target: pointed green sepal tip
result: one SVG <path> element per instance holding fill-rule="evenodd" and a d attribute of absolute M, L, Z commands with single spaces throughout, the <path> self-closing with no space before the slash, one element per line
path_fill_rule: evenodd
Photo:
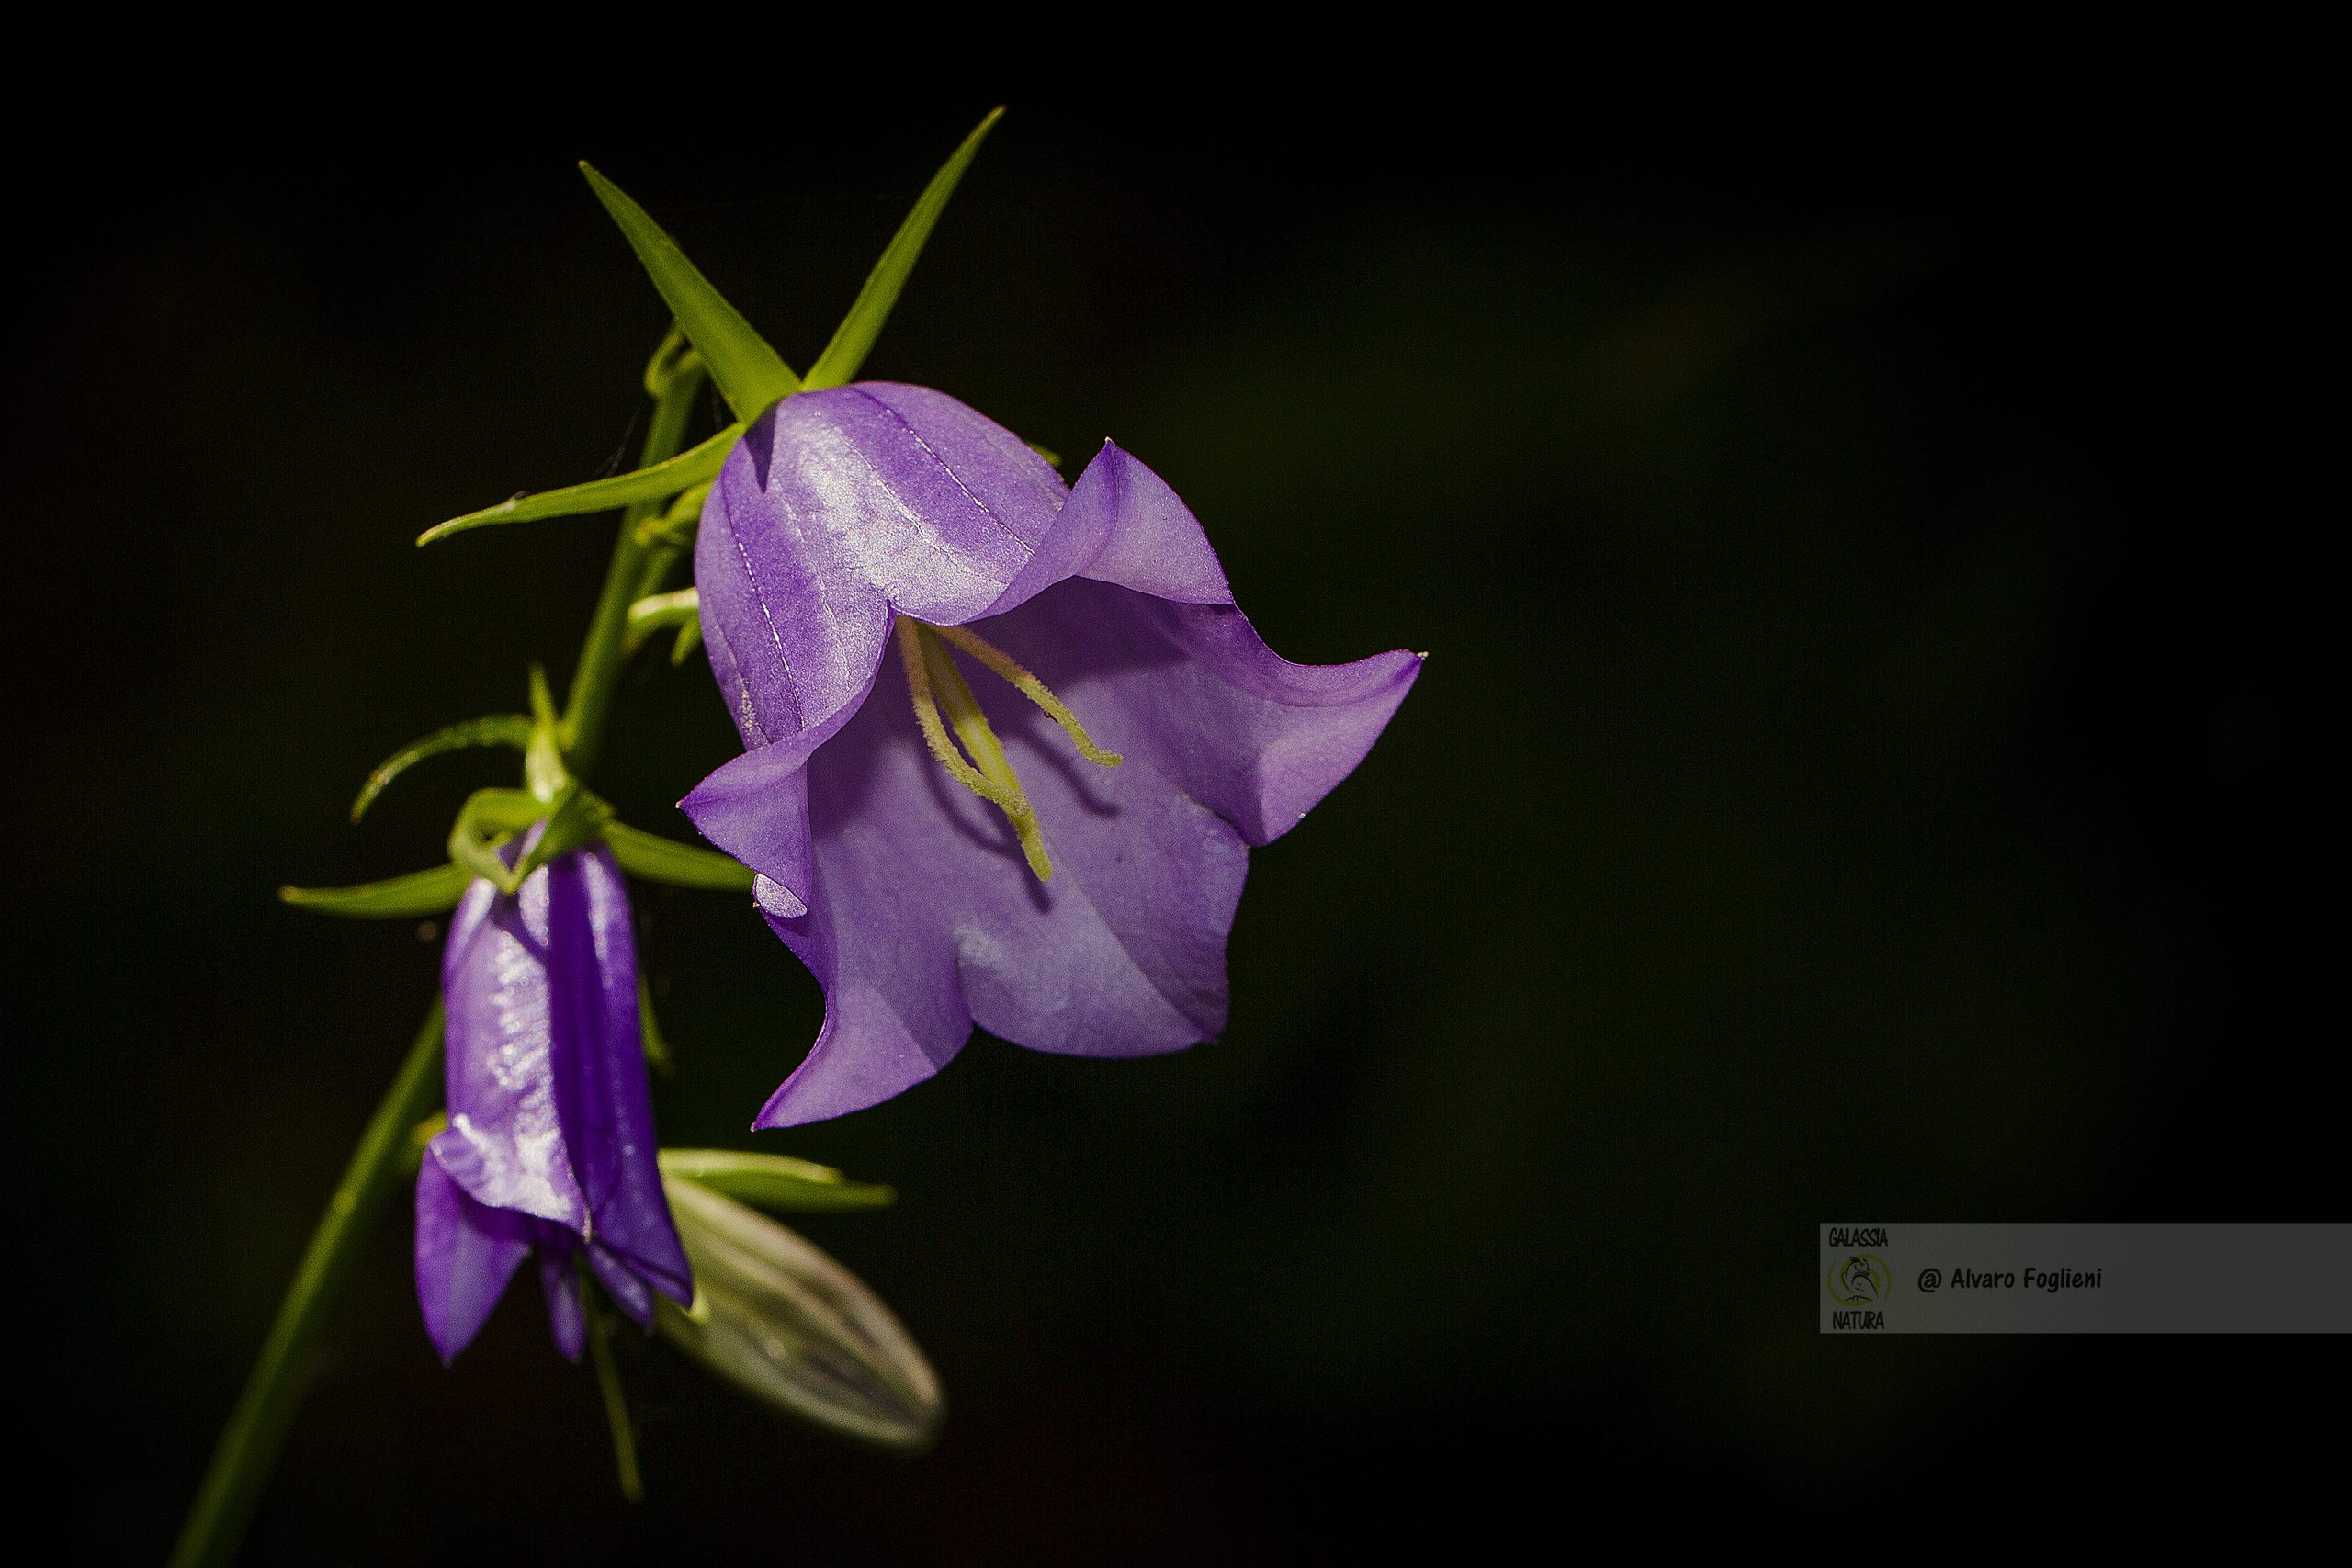
<path fill-rule="evenodd" d="M 615 819 L 603 823 L 602 838 L 623 870 L 638 878 L 695 890 L 738 893 L 752 891 L 754 873 L 733 858 L 713 851 L 682 843 L 632 828 Z"/>
<path fill-rule="evenodd" d="M 662 500 L 706 484 L 716 478 L 744 427 L 737 422 L 692 448 L 671 458 L 631 472 L 553 491 L 522 496 L 440 523 L 419 536 L 416 542 L 420 547 L 460 533 L 482 527 L 597 513 Z"/>
<path fill-rule="evenodd" d="M 892 1204 L 897 1194 L 889 1185 L 854 1181 L 833 1168 L 778 1155 L 722 1149 L 672 1148 L 659 1151 L 659 1164 L 665 1177 L 686 1179 L 752 1206 L 778 1211 L 817 1212 L 877 1208 Z"/>
<path fill-rule="evenodd" d="M 372 919 L 416 918 L 445 913 L 455 907 L 474 874 L 459 864 L 453 863 L 373 883 L 348 886 L 314 888 L 281 886 L 277 894 L 288 905 L 345 918 Z"/>
<path fill-rule="evenodd" d="M 698 622 L 698 590 L 692 587 L 641 598 L 630 605 L 627 618 L 626 648 L 632 652 L 659 632 Z"/>
<path fill-rule="evenodd" d="M 431 1144 L 448 1125 L 447 1114 L 445 1109 L 421 1120 L 411 1128 L 407 1148 L 402 1163 L 404 1175 L 413 1176 Z"/>
<path fill-rule="evenodd" d="M 659 1023 L 648 981 L 641 967 L 638 978 L 638 995 L 640 1026 L 641 1050 L 650 1066 L 666 1077 L 674 1073 L 673 1052 Z"/>
<path fill-rule="evenodd" d="M 500 746 L 524 750 L 530 739 L 532 721 L 522 715 L 493 715 L 446 727 L 401 749 L 370 773 L 350 809 L 350 820 L 356 825 L 385 789 L 411 767 L 432 757 L 455 750 Z"/>
<path fill-rule="evenodd" d="M 828 345 L 809 369 L 804 388 L 813 390 L 843 385 L 854 379 L 889 315 L 928 238 L 980 145 L 1006 110 L 1001 105 L 989 112 L 933 177 L 883 254 Z"/>
<path fill-rule="evenodd" d="M 564 790 L 578 788 L 566 765 L 561 739 L 562 725 L 543 667 L 535 661 L 529 668 L 529 694 L 533 716 L 530 735 L 525 751 L 525 776 L 526 788 L 536 799 L 552 802 L 562 798 Z"/>
<path fill-rule="evenodd" d="M 715 289 L 665 231 L 631 198 L 583 159 L 579 165 L 600 201 L 622 231 L 722 395 L 740 419 L 749 422 L 776 401 L 802 389 L 800 379 L 729 301 Z"/>

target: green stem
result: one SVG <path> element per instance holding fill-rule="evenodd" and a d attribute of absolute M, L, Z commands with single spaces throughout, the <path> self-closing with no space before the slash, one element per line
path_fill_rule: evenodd
<path fill-rule="evenodd" d="M 408 1164 L 414 1128 L 440 1101 L 444 1013 L 437 998 L 404 1064 L 369 1122 L 317 1229 L 217 1449 L 170 1561 L 174 1568 L 225 1563 L 235 1554 L 264 1483 L 280 1450 L 304 1387 L 307 1354 L 350 1271 L 360 1245 Z M 674 546 L 639 544 L 636 527 L 661 509 L 659 502 L 634 504 L 625 513 L 607 578 L 586 637 L 562 722 L 565 752 L 573 768 L 584 774 L 600 745 L 614 688 L 626 657 L 627 613 L 631 603 L 669 570 L 680 553 Z M 661 462 L 679 451 L 707 371 L 673 327 L 647 370 L 646 388 L 656 401 L 640 466 Z M 624 1449 L 624 1487 L 630 1485 L 634 1453 Z M 626 1441 L 626 1426 L 616 1428 L 616 1442 Z"/>
<path fill-rule="evenodd" d="M 337 1299 L 373 1222 L 393 1192 L 411 1149 L 413 1130 L 440 1101 L 444 1014 L 436 998 L 396 1077 L 368 1124 L 311 1242 L 222 1437 L 170 1561 L 174 1568 L 224 1563 L 233 1557 L 300 1401 L 306 1380 L 307 1359 L 326 1314 Z"/>
<path fill-rule="evenodd" d="M 592 619 L 568 698 L 563 726 L 565 757 L 575 773 L 583 775 L 594 765 L 618 675 L 627 657 L 628 608 L 677 558 L 675 547 L 645 545 L 637 538 L 638 525 L 661 513 L 662 501 L 634 503 L 624 513 L 604 587 Z M 640 468 L 665 460 L 680 450 L 707 372 L 696 355 L 677 350 L 683 340 L 674 328 L 647 369 L 646 385 L 656 404 L 640 457 Z"/>
<path fill-rule="evenodd" d="M 591 1282 L 590 1273 L 584 1259 L 578 1266 L 577 1279 L 585 1331 L 614 1447 L 619 1489 L 627 1502 L 642 1503 L 643 1492 L 634 1433 L 609 1337 L 611 1328 Z"/>

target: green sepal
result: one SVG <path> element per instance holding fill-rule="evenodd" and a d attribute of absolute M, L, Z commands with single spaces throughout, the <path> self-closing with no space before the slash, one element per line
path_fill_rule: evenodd
<path fill-rule="evenodd" d="M 702 646 L 704 636 L 703 626 L 698 613 L 681 625 L 671 655 L 671 661 L 673 667 L 681 666 Z"/>
<path fill-rule="evenodd" d="M 642 388 L 649 398 L 659 401 L 675 389 L 692 390 L 698 387 L 698 380 L 681 389 L 681 378 L 703 378 L 707 370 L 674 320 L 642 373 Z"/>
<path fill-rule="evenodd" d="M 804 389 L 816 390 L 843 385 L 854 379 L 881 330 L 937 220 L 979 147 L 1005 110 L 1001 106 L 990 111 L 933 176 L 894 236 L 822 354 L 812 366 L 803 384 Z"/>
<path fill-rule="evenodd" d="M 632 653 L 658 632 L 698 620 L 698 590 L 691 587 L 648 596 L 633 602 L 628 611 L 626 646 Z"/>
<path fill-rule="evenodd" d="M 779 400 L 801 389 L 801 380 L 732 305 L 715 289 L 666 233 L 628 196 L 584 161 L 579 165 L 596 195 L 624 233 L 737 418 L 748 423 Z"/>
<path fill-rule="evenodd" d="M 421 547 L 474 528 L 607 511 L 646 502 L 659 501 L 715 479 L 744 426 L 737 422 L 699 445 L 662 462 L 634 471 L 561 489 L 520 497 L 444 522 L 423 533 L 415 542 Z"/>
<path fill-rule="evenodd" d="M 610 807 L 575 782 L 566 785 L 550 803 L 523 790 L 490 789 L 476 792 L 462 807 L 449 834 L 448 850 L 453 863 L 492 882 L 511 896 L 533 872 L 555 857 L 597 839 L 610 819 Z M 544 818 L 548 825 L 536 845 L 510 869 L 496 853 L 499 845 Z"/>
<path fill-rule="evenodd" d="M 537 869 L 570 851 L 598 840 L 611 819 L 611 807 L 576 782 L 567 784 L 555 797 L 546 818 L 547 826 L 537 843 L 516 863 L 512 891 Z"/>
<path fill-rule="evenodd" d="M 638 997 L 640 1017 L 641 1050 L 650 1066 L 665 1077 L 671 1076 L 675 1069 L 673 1051 L 658 1022 L 649 985 L 640 967 L 638 978 Z"/>
<path fill-rule="evenodd" d="M 356 824 L 382 791 L 410 767 L 431 757 L 454 750 L 495 746 L 526 750 L 531 734 L 532 720 L 521 715 L 492 715 L 447 727 L 410 743 L 386 760 L 368 776 L 351 808 L 350 820 Z"/>
<path fill-rule="evenodd" d="M 452 825 L 447 845 L 452 864 L 464 868 L 469 875 L 480 875 L 510 893 L 517 883 L 496 852 L 496 847 L 537 819 L 546 807 L 526 791 L 508 789 L 479 790 L 464 803 Z"/>
<path fill-rule="evenodd" d="M 658 1156 L 661 1169 L 666 1177 L 683 1179 L 753 1206 L 779 1212 L 811 1212 L 868 1209 L 887 1206 L 896 1200 L 891 1186 L 851 1181 L 836 1169 L 789 1156 L 720 1149 L 662 1149 Z"/>
<path fill-rule="evenodd" d="M 1063 461 L 1061 456 L 1055 451 L 1033 441 L 1024 443 L 1030 449 L 1055 468 L 1061 468 Z"/>
<path fill-rule="evenodd" d="M 685 548 L 692 545 L 698 528 L 702 507 L 712 487 L 711 482 L 705 482 L 681 492 L 660 515 L 646 519 L 636 525 L 636 538 L 640 545 Z"/>
<path fill-rule="evenodd" d="M 463 866 L 453 863 L 373 883 L 342 887 L 307 888 L 284 886 L 277 890 L 280 899 L 290 905 L 341 917 L 387 919 L 414 918 L 445 913 L 455 907 L 474 874 Z"/>
<path fill-rule="evenodd" d="M 526 750 L 525 774 L 526 788 L 534 798 L 545 802 L 555 801 L 572 782 L 564 761 L 561 743 L 561 722 L 543 667 L 534 662 L 529 669 L 529 693 L 532 710 L 532 728 Z"/>
<path fill-rule="evenodd" d="M 639 878 L 692 889 L 725 892 L 750 892 L 754 874 L 741 863 L 724 854 L 670 840 L 629 827 L 616 820 L 603 823 L 603 839 L 624 871 Z"/>
<path fill-rule="evenodd" d="M 411 1129 L 408 1148 L 402 1159 L 402 1175 L 413 1176 L 426 1155 L 429 1145 L 449 1123 L 446 1109 L 420 1121 Z"/>

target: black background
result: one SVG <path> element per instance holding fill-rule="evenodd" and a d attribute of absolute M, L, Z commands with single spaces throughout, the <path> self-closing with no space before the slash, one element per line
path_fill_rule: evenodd
<path fill-rule="evenodd" d="M 1428 649 L 1422 681 L 1361 773 L 1255 865 L 1233 944 L 1234 1024 L 1213 1046 L 1118 1066 L 1039 1056 L 981 1038 L 936 1082 L 848 1121 L 753 1140 L 743 1128 L 816 1031 L 817 989 L 743 906 L 652 888 L 639 904 L 680 1073 L 656 1088 L 665 1142 L 758 1144 L 899 1185 L 898 1209 L 803 1225 L 895 1304 L 949 1388 L 945 1439 L 919 1461 L 857 1453 L 738 1401 L 660 1344 L 627 1356 L 650 1499 L 618 1502 L 591 1379 L 557 1359 L 523 1291 L 451 1371 L 434 1362 L 407 1291 L 405 1211 L 372 1242 L 252 1539 L 256 1562 L 745 1552 L 810 1560 L 1271 1558 L 1544 1530 L 1565 1550 L 1630 1517 L 1678 1530 L 1847 1521 L 1972 1498 L 1980 1522 L 2093 1486 L 2197 1500 L 2255 1467 L 2288 1495 L 2319 1455 L 2265 1437 L 2291 1410 L 2332 1421 L 2343 1360 L 2307 1343 L 1827 1340 L 1815 1332 L 1814 1226 L 1828 1220 L 2340 1218 L 2335 795 L 2319 798 L 2321 568 L 2336 333 L 2299 104 L 2206 59 L 1879 60 L 1854 73 L 1804 49 L 1706 73 L 1594 49 L 1553 66 L 1401 57 L 1375 76 L 1308 49 L 1257 75 L 1130 57 L 772 87 L 778 41 L 751 32 L 642 87 L 488 63 L 345 89 L 209 77 L 98 98 L 18 138 L 5 391 L 12 470 L 10 1055 L 19 1362 L 55 1517 L 83 1556 L 152 1558 L 168 1540 L 325 1192 L 431 991 L 438 950 L 410 925 L 348 926 L 279 908 L 276 884 L 356 881 L 429 863 L 462 791 L 507 780 L 492 756 L 435 762 L 348 830 L 349 792 L 392 745 L 451 719 L 519 705 L 529 660 L 567 673 L 609 538 L 597 519 L 409 544 L 433 520 L 604 471 L 632 446 L 661 307 L 571 166 L 586 155 L 642 200 L 793 363 L 807 364 L 927 174 L 990 103 L 1011 102 L 867 368 L 941 388 L 1069 455 L 1114 434 L 1186 495 L 1268 640 L 1302 660 Z M 633 668 L 600 787 L 655 829 L 732 739 L 702 672 Z"/>

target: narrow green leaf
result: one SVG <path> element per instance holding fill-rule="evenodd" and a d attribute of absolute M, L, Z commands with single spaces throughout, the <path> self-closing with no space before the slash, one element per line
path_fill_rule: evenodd
<path fill-rule="evenodd" d="M 721 297 L 665 232 L 628 196 L 583 160 L 580 166 L 595 194 L 620 228 L 736 416 L 748 423 L 775 402 L 802 389 L 799 379 L 732 305 Z"/>
<path fill-rule="evenodd" d="M 662 1149 L 658 1156 L 663 1176 L 683 1179 L 758 1207 L 779 1211 L 836 1211 L 887 1206 L 896 1200 L 890 1186 L 850 1181 L 837 1169 L 786 1156 L 721 1149 Z"/>
<path fill-rule="evenodd" d="M 631 472 L 559 490 L 524 496 L 441 523 L 418 536 L 419 547 L 475 528 L 606 511 L 643 502 L 660 500 L 715 479 L 744 427 L 733 423 L 699 445 L 671 458 Z"/>
<path fill-rule="evenodd" d="M 813 390 L 843 385 L 854 379 L 881 330 L 937 220 L 978 148 L 1004 111 L 1001 106 L 988 114 L 930 182 L 882 255 L 832 338 L 809 372 L 803 386 Z"/>
<path fill-rule="evenodd" d="M 604 824 L 604 840 L 625 872 L 640 878 L 694 889 L 741 893 L 752 889 L 753 874 L 748 867 L 724 854 L 675 841 L 629 827 L 616 820 Z"/>
<path fill-rule="evenodd" d="M 474 874 L 454 863 L 369 884 L 325 888 L 280 887 L 278 897 L 289 905 L 348 918 L 413 918 L 443 913 L 454 908 Z"/>
<path fill-rule="evenodd" d="M 522 750 L 528 744 L 532 721 L 521 715 L 492 715 L 447 727 L 410 743 L 380 764 L 368 777 L 351 808 L 350 820 L 358 822 L 374 801 L 393 781 L 410 767 L 431 757 L 458 749 L 501 746 Z"/>

